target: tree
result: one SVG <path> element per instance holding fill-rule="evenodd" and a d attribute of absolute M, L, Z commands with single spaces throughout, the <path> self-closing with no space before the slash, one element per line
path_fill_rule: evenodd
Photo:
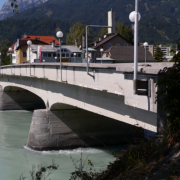
<path fill-rule="evenodd" d="M 116 26 L 116 33 L 119 34 L 127 40 L 132 43 L 133 41 L 134 36 L 133 33 L 132 29 L 128 26 L 125 26 L 124 22 L 120 23 L 119 22 Z"/>
<path fill-rule="evenodd" d="M 163 53 L 160 48 L 158 44 L 156 47 L 156 51 L 154 55 L 154 57 L 157 63 L 158 62 L 162 62 L 164 60 L 163 55 Z"/>
<path fill-rule="evenodd" d="M 104 37 L 104 35 L 108 34 L 108 28 L 103 28 L 99 31 L 98 36 L 100 37 Z"/>
<path fill-rule="evenodd" d="M 7 57 L 7 53 L 9 46 L 10 48 L 11 43 L 7 38 L 6 40 L 2 40 L 2 44 L 0 44 L 1 59 L 2 63 L 1 61 L 2 65 L 8 65 L 6 63 L 8 62 L 6 58 Z"/>
<path fill-rule="evenodd" d="M 74 26 L 70 28 L 70 32 L 71 33 L 67 34 L 66 43 L 69 45 L 74 45 L 75 43 L 75 39 L 78 39 L 78 46 L 81 45 L 82 45 L 82 36 L 85 35 L 85 25 L 80 23 L 76 23 L 75 25 L 74 23 Z M 93 38 L 93 34 L 91 29 L 89 27 L 88 29 L 88 41 L 91 42 L 92 42 Z"/>
<path fill-rule="evenodd" d="M 132 43 L 133 41 L 134 36 L 132 31 L 130 27 L 126 26 L 125 25 L 123 21 L 122 23 L 120 23 L 116 24 L 115 31 L 118 35 L 119 34 L 127 40 Z M 99 37 L 102 37 L 106 34 L 108 34 L 108 28 L 102 28 L 100 32 L 98 33 Z"/>

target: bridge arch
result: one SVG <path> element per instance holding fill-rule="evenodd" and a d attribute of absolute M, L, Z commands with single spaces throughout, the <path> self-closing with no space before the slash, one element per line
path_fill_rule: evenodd
<path fill-rule="evenodd" d="M 1 89 L 1 97 L 0 95 L 1 100 L 0 109 L 3 110 L 28 110 L 41 109 L 45 109 L 46 107 L 44 100 L 39 96 L 31 91 L 28 90 L 24 88 L 17 86 L 9 85 L 2 88 Z"/>

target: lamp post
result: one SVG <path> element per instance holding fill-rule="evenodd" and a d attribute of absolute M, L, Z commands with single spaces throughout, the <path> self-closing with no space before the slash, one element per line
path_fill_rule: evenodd
<path fill-rule="evenodd" d="M 101 63 L 102 65 L 102 61 L 104 49 L 102 48 L 100 49 L 101 55 Z"/>
<path fill-rule="evenodd" d="M 145 49 L 145 62 L 146 64 L 147 56 L 147 51 L 146 53 L 148 44 L 146 41 L 143 45 L 144 45 Z"/>
<path fill-rule="evenodd" d="M 76 52 L 75 54 L 74 52 L 74 64 L 75 62 Z"/>
<path fill-rule="evenodd" d="M 131 22 L 135 23 L 134 34 L 134 73 L 133 88 L 133 93 L 136 94 L 137 94 L 137 73 L 138 57 L 138 21 L 140 21 L 141 17 L 140 13 L 138 11 L 138 1 L 140 0 L 135 0 L 135 11 L 134 11 L 130 13 L 129 18 Z"/>
<path fill-rule="evenodd" d="M 11 51 L 12 53 L 12 48 L 10 47 L 9 49 L 10 53 L 10 57 L 11 69 L 11 75 L 12 73 L 12 55 Z"/>
<path fill-rule="evenodd" d="M 30 46 L 32 43 L 32 41 L 30 40 L 28 40 L 27 43 L 29 50 L 29 65 L 30 75 L 31 77 L 31 66 L 30 53 Z"/>
<path fill-rule="evenodd" d="M 60 69 L 61 83 L 62 81 L 62 68 L 61 55 L 61 43 L 60 38 L 64 37 L 63 36 L 63 32 L 59 31 L 56 33 L 57 38 L 58 36 L 59 42 L 59 46 L 60 60 Z"/>

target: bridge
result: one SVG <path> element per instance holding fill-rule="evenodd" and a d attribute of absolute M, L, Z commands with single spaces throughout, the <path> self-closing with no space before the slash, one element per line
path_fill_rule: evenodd
<path fill-rule="evenodd" d="M 27 145 L 29 147 L 36 150 L 51 150 L 73 148 L 77 147 L 98 146 L 101 144 L 110 145 L 115 145 L 120 143 L 124 143 L 131 138 L 136 125 L 140 126 L 152 132 L 159 132 L 163 124 L 162 112 L 159 111 L 155 102 L 157 89 L 156 84 L 159 78 L 158 74 L 159 70 L 173 65 L 173 63 L 155 63 L 143 64 L 141 62 L 138 66 L 138 79 L 145 83 L 139 83 L 139 95 L 133 95 L 133 64 L 89 64 L 89 74 L 86 73 L 86 64 L 82 63 L 62 63 L 62 72 L 60 72 L 59 63 L 35 63 L 33 64 L 26 64 L 2 66 L 0 74 L 0 110 L 34 110 Z"/>

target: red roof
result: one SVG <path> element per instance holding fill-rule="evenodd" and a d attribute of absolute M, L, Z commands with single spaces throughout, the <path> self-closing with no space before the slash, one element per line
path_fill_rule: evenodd
<path fill-rule="evenodd" d="M 27 35 L 27 37 L 26 39 L 24 35 L 22 39 L 23 40 L 38 40 L 44 42 L 48 44 L 53 42 L 54 39 L 55 43 L 55 44 L 59 45 L 59 41 L 53 36 L 35 36 Z"/>
<path fill-rule="evenodd" d="M 13 51 L 9 51 L 8 49 L 7 53 L 13 53 L 14 51 L 14 44 L 11 46 L 12 50 Z"/>

